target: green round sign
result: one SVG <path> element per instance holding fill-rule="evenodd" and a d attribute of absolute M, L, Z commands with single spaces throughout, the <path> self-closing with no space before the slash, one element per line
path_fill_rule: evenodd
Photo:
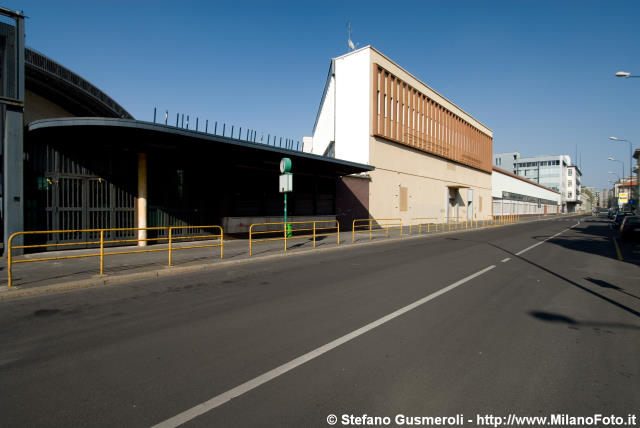
<path fill-rule="evenodd" d="M 283 173 L 287 173 L 291 172 L 291 168 L 292 164 L 291 160 L 292 159 L 284 157 L 286 158 L 282 158 L 280 162 L 280 172 Z"/>

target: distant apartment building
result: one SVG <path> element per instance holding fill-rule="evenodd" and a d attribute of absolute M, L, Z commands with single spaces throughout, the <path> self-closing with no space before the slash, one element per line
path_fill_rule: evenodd
<path fill-rule="evenodd" d="M 593 195 L 593 207 L 600 207 L 600 195 L 598 191 L 597 191 L 595 187 L 586 186 L 582 186 L 582 194 L 587 194 L 587 197 L 589 197 L 589 194 Z"/>
<path fill-rule="evenodd" d="M 567 155 L 548 155 L 522 158 L 518 158 L 514 163 L 515 174 L 557 191 L 561 193 L 561 200 L 562 212 L 567 213 L 576 212 L 576 206 L 580 204 L 580 197 L 581 173 L 578 167 L 571 164 L 571 158 Z"/>
<path fill-rule="evenodd" d="M 500 153 L 494 154 L 493 159 L 493 165 L 503 170 L 505 170 L 515 174 L 516 173 L 515 168 L 515 163 L 520 157 L 520 152 L 507 152 L 505 153 Z"/>
<path fill-rule="evenodd" d="M 573 165 L 567 167 L 567 195 L 566 199 L 567 209 L 568 212 L 575 212 L 579 209 L 579 205 L 582 203 L 581 194 L 581 173 L 578 167 Z"/>

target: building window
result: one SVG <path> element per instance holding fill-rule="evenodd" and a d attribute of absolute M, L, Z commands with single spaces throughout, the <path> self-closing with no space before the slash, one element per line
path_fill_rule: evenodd
<path fill-rule="evenodd" d="M 568 193 L 568 198 L 572 198 L 573 196 L 573 194 L 570 190 Z"/>
<path fill-rule="evenodd" d="M 572 174 L 573 170 L 571 169 L 569 169 L 568 172 L 568 176 L 572 176 Z"/>
<path fill-rule="evenodd" d="M 406 187 L 400 186 L 399 191 L 400 189 L 399 206 L 400 211 L 407 211 L 408 209 L 408 188 Z"/>
<path fill-rule="evenodd" d="M 568 187 L 572 187 L 573 184 L 572 180 L 568 180 Z"/>

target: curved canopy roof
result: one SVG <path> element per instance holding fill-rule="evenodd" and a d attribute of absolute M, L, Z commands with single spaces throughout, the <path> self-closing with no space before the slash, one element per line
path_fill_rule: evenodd
<path fill-rule="evenodd" d="M 25 48 L 25 84 L 26 88 L 38 94 L 63 107 L 70 112 L 78 116 L 89 116 L 133 119 L 132 115 L 111 98 L 95 86 L 77 74 L 42 54 L 32 49 Z"/>
<path fill-rule="evenodd" d="M 59 142 L 70 141 L 89 141 L 93 144 L 106 144 L 146 152 L 179 150 L 183 152 L 192 152 L 194 157 L 206 153 L 215 153 L 215 158 L 223 162 L 258 168 L 277 168 L 281 158 L 285 156 L 292 159 L 294 174 L 306 172 L 331 176 L 343 176 L 373 170 L 373 166 L 332 158 L 325 157 L 290 149 L 202 132 L 155 123 L 124 119 L 84 117 L 86 118 L 70 118 L 48 119 L 31 122 L 28 126 L 27 138 L 54 140 Z"/>

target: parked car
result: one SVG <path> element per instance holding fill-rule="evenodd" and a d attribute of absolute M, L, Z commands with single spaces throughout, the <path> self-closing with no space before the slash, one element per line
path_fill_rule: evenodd
<path fill-rule="evenodd" d="M 612 223 L 612 227 L 615 229 L 619 229 L 621 225 L 621 224 L 625 217 L 633 215 L 633 213 L 632 212 L 624 211 L 618 211 L 615 216 Z"/>
<path fill-rule="evenodd" d="M 640 216 L 632 215 L 625 217 L 621 224 L 620 229 L 620 239 L 623 241 L 640 241 Z"/>

